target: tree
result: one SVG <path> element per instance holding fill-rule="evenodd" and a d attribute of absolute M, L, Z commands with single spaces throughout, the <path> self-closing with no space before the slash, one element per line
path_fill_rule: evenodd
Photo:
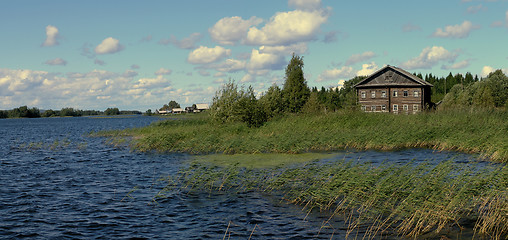
<path fill-rule="evenodd" d="M 306 102 L 310 94 L 310 90 L 308 86 L 304 77 L 303 68 L 304 67 L 303 58 L 293 54 L 292 58 L 286 68 L 285 73 L 285 82 L 282 90 L 283 94 L 283 98 L 286 106 L 286 111 L 295 113 L 299 112 Z"/>
<path fill-rule="evenodd" d="M 173 100 L 171 100 L 168 104 L 169 109 L 178 108 L 180 108 L 180 104 Z"/>
<path fill-rule="evenodd" d="M 148 109 L 145 113 L 146 116 L 152 116 L 153 114 L 151 109 Z"/>
<path fill-rule="evenodd" d="M 118 108 L 108 108 L 105 110 L 105 114 L 108 115 L 120 115 L 120 112 Z"/>
<path fill-rule="evenodd" d="M 282 113 L 284 110 L 284 105 L 282 91 L 275 83 L 274 85 L 270 86 L 267 91 L 259 100 L 260 104 L 264 107 L 266 113 L 267 113 L 268 117 L 272 117 Z"/>

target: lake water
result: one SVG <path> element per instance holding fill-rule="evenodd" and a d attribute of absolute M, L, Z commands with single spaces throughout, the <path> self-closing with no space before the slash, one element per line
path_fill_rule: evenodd
<path fill-rule="evenodd" d="M 105 138 L 87 137 L 88 132 L 145 126 L 160 119 L 155 117 L 131 116 L 114 118 L 94 118 L 88 117 L 70 118 L 0 119 L 0 238 L 58 239 L 62 238 L 87 239 L 222 239 L 225 235 L 231 239 L 248 239 L 252 233 L 253 239 L 343 239 L 345 234 L 341 220 L 332 221 L 330 226 L 321 225 L 327 218 L 325 213 L 314 212 L 306 217 L 307 213 L 301 210 L 302 206 L 295 206 L 281 202 L 279 198 L 259 193 L 202 193 L 184 194 L 177 191 L 170 193 L 168 198 L 157 202 L 153 201 L 154 196 L 165 186 L 165 182 L 160 180 L 177 172 L 190 157 L 184 154 L 161 154 L 133 152 L 124 147 L 114 147 L 105 143 Z M 351 151 L 337 154 L 334 158 L 362 159 L 378 164 L 388 159 L 403 164 L 412 160 L 417 162 L 427 159 L 437 162 L 456 156 L 456 161 L 466 163 L 475 159 L 469 155 L 450 153 L 435 153 L 430 150 L 407 150 L 395 152 L 357 152 Z"/>

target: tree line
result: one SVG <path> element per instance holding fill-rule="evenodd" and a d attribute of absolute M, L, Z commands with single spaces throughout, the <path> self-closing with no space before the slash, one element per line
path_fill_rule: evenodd
<path fill-rule="evenodd" d="M 366 78 L 366 76 L 358 76 L 344 82 L 343 88 L 309 88 L 304 77 L 303 69 L 304 65 L 302 56 L 293 55 L 285 70 L 285 81 L 282 88 L 274 84 L 257 99 L 253 86 L 240 86 L 232 80 L 225 84 L 215 95 L 210 111 L 210 115 L 213 120 L 220 123 L 224 123 L 240 121 L 245 123 L 250 127 L 258 127 L 275 117 L 290 114 L 322 114 L 336 111 L 340 109 L 358 109 L 357 93 L 354 85 Z M 467 106 L 500 107 L 508 108 L 508 78 L 501 70 L 497 70 L 484 79 L 480 79 L 470 73 L 452 75 L 451 73 L 446 77 L 437 77 L 430 74 L 413 74 L 434 85 L 431 94 L 432 102 L 443 102 L 441 109 L 458 105 Z"/>
<path fill-rule="evenodd" d="M 139 111 L 121 111 L 117 108 L 108 108 L 104 111 L 90 110 L 82 110 L 71 108 L 63 108 L 60 110 L 53 110 L 51 109 L 42 111 L 35 107 L 31 108 L 24 106 L 23 106 L 9 110 L 0 110 L 0 118 L 29 118 L 52 117 L 76 117 L 83 116 L 106 115 L 124 115 L 143 114 Z"/>

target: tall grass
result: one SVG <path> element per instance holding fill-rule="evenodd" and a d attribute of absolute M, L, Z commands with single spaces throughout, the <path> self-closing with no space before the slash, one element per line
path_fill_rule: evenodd
<path fill-rule="evenodd" d="M 344 111 L 320 115 L 286 115 L 274 119 L 259 128 L 249 128 L 243 123 L 215 124 L 205 117 L 193 118 L 182 120 L 169 120 L 156 123 L 144 128 L 104 133 L 99 134 L 119 139 L 132 136 L 132 144 L 135 149 L 142 151 L 205 153 L 300 153 L 312 151 L 326 151 L 350 148 L 365 149 L 392 150 L 406 148 L 429 148 L 439 150 L 454 150 L 469 153 L 480 153 L 485 159 L 508 162 L 508 111 L 484 110 L 472 111 L 461 110 L 425 113 L 414 115 L 373 114 L 351 111 Z"/>
<path fill-rule="evenodd" d="M 329 212 L 330 219 L 336 217 L 342 217 L 348 226 L 346 230 L 352 237 L 359 231 L 366 239 L 387 235 L 392 236 L 415 237 L 423 236 L 435 237 L 465 230 L 473 231 L 478 238 L 501 239 L 508 238 L 508 167 L 495 167 L 472 171 L 468 166 L 459 167 L 449 160 L 436 166 L 426 165 L 391 165 L 373 166 L 369 164 L 360 164 L 346 160 L 330 163 L 314 161 L 292 166 L 260 168 L 250 167 L 240 167 L 235 164 L 217 165 L 201 159 L 180 172 L 170 186 L 189 191 L 258 191 L 271 192 L 282 196 L 288 202 L 301 205 L 307 210 L 316 209 Z"/>

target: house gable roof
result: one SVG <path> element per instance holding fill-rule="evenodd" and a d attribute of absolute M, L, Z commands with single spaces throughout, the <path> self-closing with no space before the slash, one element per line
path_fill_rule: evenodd
<path fill-rule="evenodd" d="M 427 86 L 432 87 L 433 85 L 425 81 L 402 69 L 393 66 L 387 65 L 369 76 L 365 79 L 354 85 L 355 88 L 362 87 L 367 87 L 390 86 Z"/>

